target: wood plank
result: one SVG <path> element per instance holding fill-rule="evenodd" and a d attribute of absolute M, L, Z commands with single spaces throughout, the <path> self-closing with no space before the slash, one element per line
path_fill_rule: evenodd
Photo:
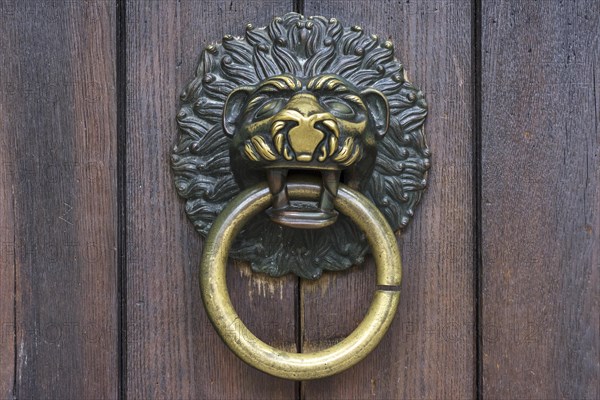
<path fill-rule="evenodd" d="M 198 270 L 201 253 L 201 240 L 184 214 L 184 203 L 176 194 L 170 169 L 170 151 L 177 138 L 175 118 L 178 109 L 180 93 L 193 76 L 201 49 L 228 34 L 242 35 L 247 22 L 262 26 L 269 22 L 272 15 L 281 14 L 291 9 L 292 2 L 246 1 L 225 2 L 218 0 L 165 2 L 140 0 L 127 2 L 127 185 L 127 321 L 128 331 L 127 354 L 127 394 L 130 399 L 147 398 L 292 398 L 296 393 L 295 383 L 270 377 L 244 364 L 223 344 L 206 317 L 200 296 Z M 243 265 L 231 265 L 228 280 L 230 294 L 241 318 L 260 337 L 281 348 L 295 351 L 295 304 L 297 296 L 296 278 L 268 279 L 252 274 Z"/>
<path fill-rule="evenodd" d="M 332 378 L 302 384 L 305 398 L 472 398 L 474 394 L 475 359 L 473 330 L 474 316 L 473 279 L 472 208 L 472 152 L 470 64 L 471 56 L 471 6 L 469 1 L 377 2 L 305 0 L 305 14 L 335 17 L 349 25 L 360 25 L 368 32 L 391 38 L 395 45 L 396 55 L 406 66 L 409 78 L 423 90 L 430 106 L 426 129 L 433 156 L 433 166 L 429 180 L 430 186 L 409 227 L 399 239 L 404 268 L 401 302 L 397 316 L 389 332 L 377 349 L 361 363 L 348 371 Z M 308 351 L 330 345 L 350 333 L 362 319 L 370 302 L 374 287 L 374 270 L 372 262 L 346 273 L 328 274 L 320 281 L 302 285 L 304 319 L 303 350 Z"/>
<path fill-rule="evenodd" d="M 0 172 L 0 253 L 0 370 L 0 398 L 12 398 L 14 392 L 16 349 L 15 297 L 15 266 L 14 213 L 12 190 L 12 182 L 10 178 L 10 164 L 5 160 L 9 160 L 9 149 L 15 147 L 4 146 L 11 143 L 11 139 L 2 135 L 0 147 L 0 152 L 3 162 Z M 5 116 L 0 109 L 0 116 Z M 0 103 L 5 104 L 4 97 Z M 2 126 L 2 132 L 7 132 Z M 5 49 L 2 43 L 0 48 Z"/>
<path fill-rule="evenodd" d="M 0 290 L 3 331 L 0 359 L 0 398 L 116 398 L 118 392 L 116 224 L 116 184 L 115 173 L 116 149 L 115 54 L 115 11 L 113 3 L 104 1 L 4 2 L 0 6 L 0 118 L 2 194 L 2 262 Z"/>
<path fill-rule="evenodd" d="M 15 251 L 17 246 L 15 240 L 15 215 L 13 190 L 14 180 L 14 150 L 16 146 L 15 135 L 8 134 L 16 125 L 15 118 L 9 118 L 9 106 L 16 96 L 15 90 L 11 81 L 17 73 L 17 64 L 8 65 L 7 58 L 3 58 L 0 64 L 0 247 L 0 323 L 1 327 L 0 340 L 0 398 L 5 399 L 13 398 L 14 392 L 16 356 L 15 285 L 15 272 L 16 266 Z M 9 8 L 2 4 L 0 11 L 0 54 L 13 54 L 17 52 L 18 43 L 16 38 L 18 27 L 9 23 L 9 19 L 13 19 L 16 12 L 14 7 Z"/>
<path fill-rule="evenodd" d="M 15 291 L 15 270 L 16 266 L 15 257 L 15 215 L 13 189 L 13 172 L 14 168 L 13 157 L 15 145 L 14 135 L 9 135 L 9 122 L 7 105 L 12 96 L 7 95 L 5 88 L 8 82 L 8 75 L 15 72 L 3 68 L 0 77 L 0 204 L 0 333 L 0 398 L 12 398 L 14 390 L 16 350 Z M 0 52 L 11 54 L 16 43 L 9 40 L 7 27 L 10 25 L 4 23 L 5 18 L 0 17 Z"/>
<path fill-rule="evenodd" d="M 600 395 L 600 323 L 599 319 L 600 209 L 599 103 L 600 93 L 599 64 L 600 3 L 593 0 L 575 1 L 527 1 L 483 2 L 482 71 L 483 92 L 482 111 L 483 166 L 482 209 L 483 248 L 482 305 L 483 397 L 493 399 L 515 398 L 540 399 L 598 399 Z"/>

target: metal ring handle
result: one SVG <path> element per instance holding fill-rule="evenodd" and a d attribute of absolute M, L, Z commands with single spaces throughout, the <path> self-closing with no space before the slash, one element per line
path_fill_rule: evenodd
<path fill-rule="evenodd" d="M 311 353 L 295 353 L 279 350 L 261 341 L 242 323 L 231 302 L 226 286 L 226 269 L 229 249 L 240 229 L 252 217 L 269 206 L 272 198 L 266 183 L 246 190 L 235 197 L 220 214 L 213 224 L 206 240 L 200 270 L 200 284 L 203 301 L 209 317 L 222 339 L 237 356 L 250 365 L 271 375 L 294 380 L 316 379 L 336 374 L 358 363 L 375 348 L 387 331 L 396 312 L 400 294 L 398 290 L 401 280 L 401 260 L 394 234 L 382 214 L 365 196 L 341 184 L 334 204 L 336 209 L 350 217 L 366 234 L 376 265 L 378 287 L 366 316 L 356 329 L 346 338 L 329 348 Z M 307 182 L 288 182 L 288 191 L 291 198 L 311 200 L 319 197 L 321 185 Z"/>

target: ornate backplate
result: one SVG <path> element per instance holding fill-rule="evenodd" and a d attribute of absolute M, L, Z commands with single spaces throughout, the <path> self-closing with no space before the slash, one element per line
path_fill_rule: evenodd
<path fill-rule="evenodd" d="M 233 258 L 249 261 L 254 270 L 277 276 L 292 272 L 303 278 L 316 279 L 325 270 L 343 270 L 362 261 L 368 249 L 364 234 L 345 216 L 339 215 L 331 208 L 339 180 L 366 195 L 383 213 L 394 231 L 404 228 L 410 220 L 425 188 L 431 153 L 426 144 L 423 127 L 428 108 L 422 93 L 407 80 L 403 65 L 395 57 L 392 43 L 375 35 L 368 35 L 358 26 L 347 27 L 337 20 L 316 16 L 306 18 L 296 12 L 275 18 L 267 27 L 257 28 L 247 25 L 244 37 L 225 36 L 220 43 L 210 45 L 202 52 L 195 76 L 181 95 L 181 108 L 177 115 L 180 136 L 173 150 L 172 163 L 177 191 L 186 201 L 186 212 L 199 234 L 206 236 L 214 220 L 228 202 L 241 190 L 268 179 L 275 202 L 270 212 L 259 215 L 242 230 L 230 252 Z M 286 179 L 300 172 L 322 177 L 323 193 L 318 209 L 306 202 L 289 201 L 286 196 Z M 321 229 L 297 229 L 285 223 L 291 215 L 291 220 L 316 225 Z"/>

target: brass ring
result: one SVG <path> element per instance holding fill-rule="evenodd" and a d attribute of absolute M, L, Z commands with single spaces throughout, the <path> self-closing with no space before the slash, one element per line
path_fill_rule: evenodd
<path fill-rule="evenodd" d="M 396 312 L 400 294 L 398 290 L 401 280 L 401 259 L 394 235 L 383 215 L 365 196 L 341 184 L 335 203 L 335 208 L 350 217 L 366 234 L 376 265 L 378 287 L 366 316 L 356 329 L 346 338 L 329 348 L 311 353 L 295 353 L 279 350 L 265 343 L 252 334 L 239 318 L 231 302 L 226 285 L 226 269 L 229 249 L 237 234 L 248 220 L 271 204 L 271 195 L 265 182 L 247 190 L 235 197 L 220 214 L 213 224 L 206 240 L 200 270 L 200 284 L 203 301 L 209 317 L 222 339 L 237 356 L 250 365 L 271 375 L 294 380 L 316 379 L 336 374 L 358 363 L 376 347 L 388 329 Z M 288 182 L 288 191 L 291 198 L 308 200 L 317 199 L 321 189 L 320 185 L 307 182 Z"/>

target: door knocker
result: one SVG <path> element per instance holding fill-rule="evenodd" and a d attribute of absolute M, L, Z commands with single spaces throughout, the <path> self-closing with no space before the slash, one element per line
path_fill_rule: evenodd
<path fill-rule="evenodd" d="M 428 109 L 422 93 L 408 81 L 402 64 L 395 59 L 392 42 L 365 33 L 360 26 L 346 27 L 337 20 L 291 13 L 273 19 L 267 27 L 257 28 L 247 25 L 244 37 L 225 36 L 220 43 L 209 45 L 202 53 L 195 76 L 181 95 L 181 108 L 177 115 L 180 136 L 171 156 L 176 190 L 185 200 L 185 211 L 199 233 L 206 238 L 200 270 L 200 285 L 207 314 L 225 343 L 245 362 L 271 375 L 298 380 L 318 378 L 341 372 L 363 359 L 379 342 L 392 322 L 400 298 L 401 260 L 394 233 L 407 225 L 425 188 L 431 155 L 425 140 L 423 124 Z M 249 261 L 253 270 L 277 277 L 291 272 L 305 279 L 316 279 L 325 271 L 340 271 L 362 262 L 370 246 L 376 264 L 377 282 L 374 299 L 364 320 L 347 338 L 327 349 L 312 353 L 294 353 L 278 350 L 257 339 L 241 322 L 231 303 L 225 282 L 227 257 Z"/>

